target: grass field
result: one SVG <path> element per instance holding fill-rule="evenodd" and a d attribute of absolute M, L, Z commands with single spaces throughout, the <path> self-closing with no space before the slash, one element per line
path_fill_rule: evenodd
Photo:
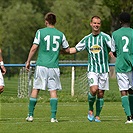
<path fill-rule="evenodd" d="M 86 102 L 87 100 L 87 93 L 89 89 L 86 87 L 84 90 L 82 87 L 83 83 L 81 86 L 81 88 L 79 85 L 75 85 L 75 94 L 73 98 L 71 95 L 70 87 L 71 88 L 70 82 L 71 80 L 69 78 L 61 76 L 62 89 L 63 90 L 58 92 L 59 101 L 64 102 Z M 8 78 L 5 78 L 5 84 L 6 84 L 4 92 L 3 91 L 2 96 L 1 100 L 3 104 L 4 101 L 5 103 L 10 102 L 23 102 L 28 100 L 24 98 L 23 100 L 17 98 L 18 81 L 18 77 L 14 76 L 16 77 L 11 77 L 9 81 Z M 105 92 L 104 100 L 107 101 L 116 102 L 120 102 L 120 95 L 117 84 L 116 79 L 110 79 L 110 90 Z M 39 95 L 39 100 L 41 100 L 43 102 L 48 102 L 49 100 L 49 92 L 47 91 L 41 91 Z M 80 81 L 78 80 L 74 82 L 76 83 L 75 84 Z M 77 79 L 79 79 L 78 77 Z"/>
<path fill-rule="evenodd" d="M 17 98 L 18 77 L 14 77 L 9 80 L 5 77 L 5 84 L 6 82 L 5 90 L 0 97 L 0 133 L 129 133 L 133 132 L 133 124 L 131 124 L 125 125 L 126 117 L 124 113 L 122 106 L 121 108 L 120 96 L 117 84 L 116 79 L 110 79 L 110 91 L 105 92 L 105 103 L 103 109 L 101 113 L 101 118 L 102 122 L 101 123 L 89 122 L 87 119 L 88 104 L 87 99 L 87 95 L 82 93 L 77 93 L 73 98 L 70 94 L 70 88 L 63 84 L 63 89 L 62 91 L 58 93 L 59 100 L 58 107 L 57 118 L 59 122 L 57 123 L 50 123 L 50 112 L 49 97 L 49 93 L 46 91 L 40 93 L 39 96 L 38 104 L 36 106 L 34 117 L 34 121 L 29 123 L 25 121 L 28 111 L 28 103 L 29 99 L 27 98 Z M 82 92 L 84 91 L 83 89 Z"/>
<path fill-rule="evenodd" d="M 87 115 L 88 103 L 86 102 L 75 102 L 61 103 L 63 102 L 59 103 L 57 117 L 59 122 L 57 123 L 50 123 L 50 108 L 49 103 L 38 103 L 36 106 L 34 117 L 34 121 L 32 122 L 27 122 L 26 123 L 25 118 L 27 114 L 27 103 L 3 103 L 1 106 L 1 110 L 0 129 L 1 133 L 129 133 L 133 132 L 133 125 L 131 124 L 126 125 L 124 123 L 126 119 L 120 102 L 105 102 L 101 115 L 101 117 L 102 123 L 90 122 L 87 119 Z"/>

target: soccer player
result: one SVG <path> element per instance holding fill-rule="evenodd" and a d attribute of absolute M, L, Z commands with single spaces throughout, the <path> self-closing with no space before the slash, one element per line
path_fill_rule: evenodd
<path fill-rule="evenodd" d="M 60 50 L 64 49 L 64 51 L 69 53 L 69 45 L 64 34 L 60 31 L 55 28 L 56 19 L 56 15 L 53 13 L 50 12 L 45 15 L 45 23 L 46 27 L 41 29 L 37 30 L 32 47 L 31 47 L 28 58 L 26 62 L 26 69 L 29 70 L 30 64 L 30 62 L 33 56 L 37 50 L 38 48 L 38 56 L 36 64 L 37 65 L 36 68 L 34 78 L 33 88 L 31 94 L 29 102 L 29 113 L 27 118 L 25 119 L 28 121 L 33 121 L 33 115 L 35 106 L 37 102 L 37 97 L 40 90 L 44 90 L 48 89 L 48 90 L 50 93 L 51 116 L 51 122 L 58 122 L 56 118 L 57 106 L 58 101 L 57 94 L 57 90 L 61 90 L 62 89 L 60 81 L 60 73 L 58 59 L 59 61 L 59 54 Z"/>
<path fill-rule="evenodd" d="M 130 14 L 125 12 L 124 12 L 120 14 L 119 18 L 121 26 L 122 27 L 112 33 L 112 43 L 111 50 L 112 52 L 116 52 L 116 60 L 115 67 L 117 80 L 119 88 L 119 89 L 121 96 L 121 100 L 123 108 L 127 117 L 127 121 L 124 123 L 133 123 L 133 82 L 133 58 L 132 60 L 133 52 L 133 29 L 131 28 L 130 27 Z M 113 58 L 113 53 L 111 55 Z"/>
<path fill-rule="evenodd" d="M 3 60 L 2 55 L 2 51 L 0 47 L 0 95 L 4 90 L 4 81 L 3 76 L 6 72 L 6 67 L 5 69 Z"/>
<path fill-rule="evenodd" d="M 107 34 L 103 32 L 100 31 L 101 23 L 101 18 L 98 16 L 93 16 L 91 19 L 90 25 L 92 29 L 92 33 L 91 33 L 83 38 L 75 47 L 71 48 L 70 49 L 70 53 L 72 54 L 80 51 L 87 50 L 88 54 L 88 78 L 90 89 L 89 93 L 88 94 L 88 101 L 89 105 L 88 118 L 89 121 L 101 122 L 100 117 L 100 113 L 102 109 L 104 102 L 104 94 L 105 90 L 109 90 L 108 71 L 109 73 L 108 55 L 108 51 L 111 47 L 111 37 Z M 94 116 L 94 106 L 93 108 L 95 101 L 96 103 L 96 113 Z"/>

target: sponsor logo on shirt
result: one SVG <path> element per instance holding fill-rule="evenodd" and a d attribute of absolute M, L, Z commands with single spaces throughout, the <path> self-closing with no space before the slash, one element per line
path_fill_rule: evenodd
<path fill-rule="evenodd" d="M 99 45 L 95 44 L 96 45 L 91 46 L 90 51 L 95 54 L 95 53 L 99 53 L 101 51 L 101 47 Z"/>

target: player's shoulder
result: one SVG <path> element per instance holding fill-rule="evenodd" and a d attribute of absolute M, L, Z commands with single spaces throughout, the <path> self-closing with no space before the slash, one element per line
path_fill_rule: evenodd
<path fill-rule="evenodd" d="M 61 34 L 65 34 L 63 32 L 55 28 L 54 29 L 55 31 Z"/>
<path fill-rule="evenodd" d="M 99 33 L 106 39 L 109 39 L 110 41 L 111 37 L 109 34 L 108 34 L 104 32 Z"/>
<path fill-rule="evenodd" d="M 121 32 L 122 28 L 120 28 L 115 30 L 111 33 L 113 34 L 117 34 L 115 33 Z"/>
<path fill-rule="evenodd" d="M 61 31 L 55 28 L 52 28 L 47 27 L 43 28 L 37 30 L 43 33 L 44 32 L 51 32 L 59 35 L 63 35 L 65 34 Z"/>
<path fill-rule="evenodd" d="M 131 28 L 130 29 L 133 33 L 133 28 Z"/>
<path fill-rule="evenodd" d="M 40 32 L 48 30 L 48 28 L 46 26 L 45 28 L 41 28 L 36 31 L 40 31 Z"/>
<path fill-rule="evenodd" d="M 127 33 L 128 30 L 128 33 L 133 32 L 133 29 L 129 27 L 128 28 L 124 28 L 122 27 L 112 32 L 113 37 L 114 36 L 118 34 Z"/>
<path fill-rule="evenodd" d="M 110 37 L 110 35 L 104 32 L 101 32 L 101 35 L 105 36 Z"/>
<path fill-rule="evenodd" d="M 91 33 L 87 35 L 85 35 L 83 39 L 87 39 L 92 36 L 92 33 Z"/>
<path fill-rule="evenodd" d="M 36 32 L 38 33 L 41 32 L 45 30 L 45 28 L 40 28 L 39 30 L 38 28 Z"/>

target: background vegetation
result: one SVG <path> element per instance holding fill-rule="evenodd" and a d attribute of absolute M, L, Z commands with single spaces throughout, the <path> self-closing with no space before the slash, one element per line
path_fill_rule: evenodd
<path fill-rule="evenodd" d="M 75 46 L 85 35 L 89 34 L 91 30 L 89 26 L 90 18 L 94 15 L 99 15 L 102 19 L 102 31 L 111 34 L 112 30 L 113 31 L 119 27 L 118 19 L 118 15 L 123 11 L 127 11 L 131 14 L 133 14 L 133 1 L 129 0 L 5 0 L 0 0 L 0 46 L 3 50 L 3 55 L 6 63 L 23 63 L 26 61 L 29 50 L 32 44 L 35 33 L 39 28 L 43 28 L 44 26 L 43 14 L 45 14 L 50 11 L 54 12 L 57 16 L 57 23 L 56 27 L 64 32 L 69 42 L 70 46 Z M 87 56 L 82 56 L 82 53 L 75 56 L 60 56 L 61 60 L 65 59 L 69 59 L 74 60 L 72 59 L 83 60 L 81 59 L 87 60 Z M 132 23 L 133 21 L 133 15 L 132 16 Z M 131 26 L 133 26 L 133 22 L 132 24 Z"/>

